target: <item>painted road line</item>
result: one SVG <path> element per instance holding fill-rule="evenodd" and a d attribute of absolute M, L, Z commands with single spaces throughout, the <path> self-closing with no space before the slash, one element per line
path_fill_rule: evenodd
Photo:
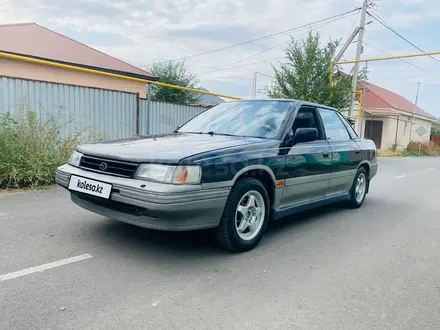
<path fill-rule="evenodd" d="M 436 169 L 434 168 L 429 168 L 428 171 L 434 171 Z"/>
<path fill-rule="evenodd" d="M 88 254 L 81 255 L 53 262 L 30 268 L 25 269 L 18 271 L 1 275 L 0 276 L 0 282 L 8 280 L 27 275 L 34 273 L 46 271 L 46 270 L 58 267 L 72 263 L 94 257 L 92 255 Z"/>
<path fill-rule="evenodd" d="M 400 179 L 406 177 L 406 175 L 400 175 L 402 176 L 397 176 L 396 179 Z"/>
<path fill-rule="evenodd" d="M 1 213 L 0 211 L 0 217 L 5 217 L 9 215 L 9 213 Z"/>

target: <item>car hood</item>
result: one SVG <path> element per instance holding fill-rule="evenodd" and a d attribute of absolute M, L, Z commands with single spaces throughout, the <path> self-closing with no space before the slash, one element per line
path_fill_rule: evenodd
<path fill-rule="evenodd" d="M 228 136 L 201 134 L 191 134 L 179 133 L 177 134 L 172 134 L 152 136 L 121 140 L 114 140 L 90 144 L 80 145 L 76 150 L 86 155 L 135 162 L 149 162 L 175 164 L 185 158 L 210 151 L 250 144 L 266 142 L 268 140 L 256 138 Z"/>

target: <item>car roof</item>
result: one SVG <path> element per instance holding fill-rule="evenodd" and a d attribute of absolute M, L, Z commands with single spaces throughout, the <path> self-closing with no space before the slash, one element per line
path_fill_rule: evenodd
<path fill-rule="evenodd" d="M 278 101 L 291 102 L 295 102 L 298 107 L 303 105 L 307 106 L 311 106 L 325 108 L 330 110 L 337 111 L 338 110 L 334 108 L 326 105 L 314 103 L 302 100 L 296 99 L 291 99 L 273 98 L 269 98 L 271 99 L 265 98 L 267 99 L 244 99 L 240 101 Z M 236 101 L 231 101 L 234 102 L 238 102 Z"/>

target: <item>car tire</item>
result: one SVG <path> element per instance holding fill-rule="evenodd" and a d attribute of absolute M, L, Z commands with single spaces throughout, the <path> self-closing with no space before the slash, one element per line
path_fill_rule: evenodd
<path fill-rule="evenodd" d="M 357 171 L 351 188 L 349 193 L 349 197 L 348 206 L 354 209 L 358 208 L 362 206 L 365 200 L 367 194 L 368 188 L 368 176 L 365 168 L 361 167 Z"/>
<path fill-rule="evenodd" d="M 263 236 L 267 226 L 271 212 L 270 211 L 270 202 L 268 194 L 263 184 L 258 180 L 254 178 L 246 178 L 239 181 L 232 187 L 219 225 L 215 231 L 216 240 L 222 247 L 234 252 L 245 252 L 251 250 L 257 246 L 261 240 Z"/>

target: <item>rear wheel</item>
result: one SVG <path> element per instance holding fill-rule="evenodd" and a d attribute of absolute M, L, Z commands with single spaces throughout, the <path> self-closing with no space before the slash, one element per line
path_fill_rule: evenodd
<path fill-rule="evenodd" d="M 257 246 L 263 236 L 266 229 L 270 213 L 270 203 L 268 194 L 264 186 L 259 180 L 252 178 L 247 178 L 237 182 L 232 188 L 219 226 L 216 230 L 216 239 L 223 247 L 233 251 L 240 252 L 248 251 Z"/>
<path fill-rule="evenodd" d="M 354 179 L 354 181 L 352 187 L 350 191 L 350 195 L 349 206 L 352 208 L 359 208 L 364 202 L 366 196 L 368 183 L 367 174 L 366 170 L 362 167 L 360 168 L 359 168 Z"/>

